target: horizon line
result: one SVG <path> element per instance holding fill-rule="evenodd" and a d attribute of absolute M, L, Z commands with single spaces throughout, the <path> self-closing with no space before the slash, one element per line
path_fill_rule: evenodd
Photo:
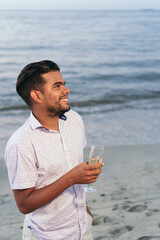
<path fill-rule="evenodd" d="M 138 9 L 0 9 L 0 11 L 159 11 L 160 9 L 148 8 L 142 8 Z"/>

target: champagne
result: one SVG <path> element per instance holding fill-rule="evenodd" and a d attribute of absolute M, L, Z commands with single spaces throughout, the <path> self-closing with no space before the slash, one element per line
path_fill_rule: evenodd
<path fill-rule="evenodd" d="M 92 165 L 100 163 L 102 163 L 102 157 L 98 157 L 94 158 L 90 158 L 89 160 L 89 164 Z"/>
<path fill-rule="evenodd" d="M 96 146 L 91 146 L 89 157 L 89 165 L 94 165 L 100 163 L 102 163 L 102 159 L 104 147 L 102 146 L 98 146 L 98 145 Z M 83 189 L 87 192 L 94 192 L 97 190 L 90 184 L 89 184 Z M 93 169 L 94 172 L 97 169 Z"/>

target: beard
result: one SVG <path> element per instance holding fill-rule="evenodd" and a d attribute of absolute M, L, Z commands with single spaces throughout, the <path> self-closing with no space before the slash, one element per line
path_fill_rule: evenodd
<path fill-rule="evenodd" d="M 58 99 L 58 100 L 50 98 L 45 98 L 46 102 L 46 107 L 47 113 L 49 117 L 53 117 L 58 116 L 58 117 L 65 113 L 66 111 L 67 113 L 70 109 L 70 108 L 69 104 L 66 104 L 60 101 L 63 99 L 63 98 L 68 96 L 68 93 L 66 96 L 66 94 L 62 96 Z"/>
<path fill-rule="evenodd" d="M 55 107 L 49 107 L 47 108 L 48 116 L 53 117 L 58 116 L 58 117 L 65 113 L 66 111 L 67 113 L 70 109 L 70 106 L 64 107 L 59 104 L 59 106 Z"/>

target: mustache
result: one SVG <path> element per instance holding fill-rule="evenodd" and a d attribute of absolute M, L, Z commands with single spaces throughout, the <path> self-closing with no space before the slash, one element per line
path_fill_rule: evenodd
<path fill-rule="evenodd" d="M 68 94 L 66 94 L 62 96 L 58 99 L 60 100 L 67 97 L 68 99 Z"/>

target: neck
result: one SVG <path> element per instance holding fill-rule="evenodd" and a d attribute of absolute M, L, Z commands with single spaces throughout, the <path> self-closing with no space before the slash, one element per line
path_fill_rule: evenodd
<path fill-rule="evenodd" d="M 55 116 L 48 115 L 44 113 L 41 111 L 32 111 L 33 114 L 36 118 L 41 124 L 44 127 L 48 129 L 53 130 L 59 131 L 58 120 L 59 120 L 59 116 L 53 115 Z"/>

